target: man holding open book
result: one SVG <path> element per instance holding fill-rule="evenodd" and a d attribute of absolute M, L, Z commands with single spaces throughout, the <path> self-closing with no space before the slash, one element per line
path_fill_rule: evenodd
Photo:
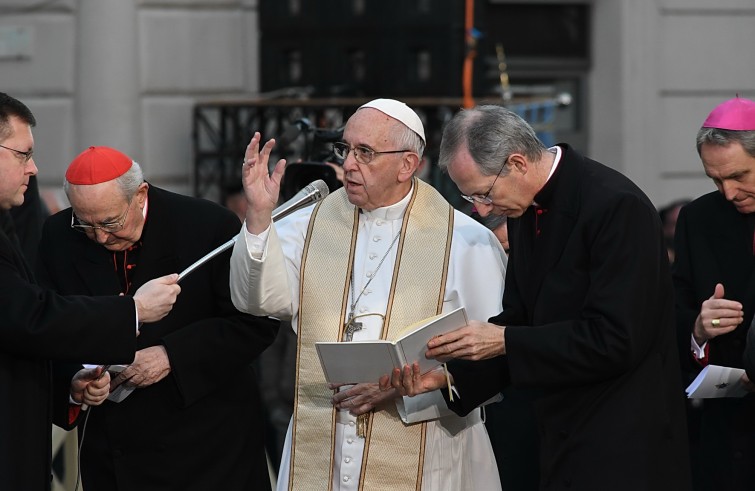
<path fill-rule="evenodd" d="M 277 489 L 293 489 L 492 490 L 501 489 L 496 464 L 478 409 L 461 418 L 448 411 L 440 391 L 405 401 L 395 390 L 381 391 L 376 382 L 328 388 L 316 351 L 315 342 L 341 342 L 382 339 L 395 340 L 404 328 L 423 319 L 464 306 L 471 317 L 484 318 L 499 312 L 506 258 L 493 233 L 451 207 L 433 188 L 414 177 L 425 146 L 424 128 L 416 112 L 397 100 L 378 99 L 361 106 L 345 125 L 344 141 L 334 144 L 335 154 L 344 159 L 344 186 L 316 206 L 303 209 L 271 225 L 286 162 L 280 161 L 268 176 L 268 161 L 275 140 L 268 141 L 260 151 L 261 136 L 256 132 L 247 148 L 242 173 L 249 208 L 231 259 L 231 299 L 239 310 L 290 319 L 298 335 L 297 383 L 294 414 L 286 440 Z"/>
<path fill-rule="evenodd" d="M 439 162 L 466 197 L 475 202 L 480 215 L 507 215 L 511 253 L 502 312 L 487 322 L 471 321 L 468 326 L 430 341 L 428 356 L 461 358 L 449 366 L 459 396 L 448 405 L 462 415 L 504 388 L 538 391 L 530 397 L 540 444 L 540 489 L 683 491 L 691 489 L 684 409 L 674 322 L 672 283 L 660 220 L 654 206 L 639 188 L 620 173 L 583 156 L 564 143 L 547 149 L 528 122 L 501 106 L 480 106 L 460 112 L 445 126 Z M 416 380 L 408 366 L 393 373 L 395 387 L 410 394 L 433 386 L 427 378 Z M 445 378 L 436 377 L 437 386 L 444 386 Z"/>

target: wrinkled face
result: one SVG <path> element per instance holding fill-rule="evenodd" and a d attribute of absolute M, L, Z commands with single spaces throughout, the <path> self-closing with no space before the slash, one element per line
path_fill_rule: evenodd
<path fill-rule="evenodd" d="M 0 147 L 0 209 L 6 210 L 24 203 L 24 194 L 28 186 L 30 176 L 37 175 L 37 168 L 33 158 L 27 161 L 24 155 L 9 149 Z M 9 123 L 12 131 L 9 137 L 0 142 L 1 145 L 23 152 L 27 152 L 33 150 L 34 142 L 30 126 L 15 116 L 9 116 Z"/>
<path fill-rule="evenodd" d="M 470 196 L 487 196 L 492 202 L 488 204 L 477 202 L 474 205 L 479 214 L 484 217 L 490 214 L 512 217 L 520 217 L 532 203 L 536 190 L 532 189 L 527 180 L 527 166 L 515 165 L 514 161 L 523 162 L 521 154 L 511 154 L 506 162 L 500 164 L 509 167 L 499 175 L 483 175 L 464 144 L 458 151 L 455 157 L 448 167 L 448 174 L 463 195 Z"/>
<path fill-rule="evenodd" d="M 739 213 L 747 214 L 755 212 L 755 158 L 747 153 L 740 144 L 735 142 L 725 146 L 721 146 L 709 144 L 702 144 L 700 154 L 706 174 L 713 180 L 719 190 L 736 208 Z"/>
<path fill-rule="evenodd" d="M 143 211 L 147 196 L 148 184 L 144 182 L 133 197 L 129 200 L 123 194 L 115 180 L 95 185 L 70 185 L 68 195 L 77 223 L 88 225 L 95 227 L 85 231 L 87 237 L 111 251 L 122 251 L 128 249 L 140 239 L 144 223 Z M 122 228 L 116 231 L 109 232 L 101 227 L 109 228 L 113 223 L 122 224 Z"/>
<path fill-rule="evenodd" d="M 376 154 L 371 162 L 362 165 L 355 160 L 354 152 L 350 151 L 343 163 L 344 177 L 343 182 L 349 201 L 356 206 L 368 211 L 396 203 L 406 196 L 411 187 L 411 179 L 419 163 L 419 156 L 412 152 Z M 343 141 L 352 147 L 363 146 L 378 152 L 401 150 L 395 137 L 397 125 L 403 124 L 373 108 L 365 108 L 357 111 L 348 121 L 344 131 Z"/>

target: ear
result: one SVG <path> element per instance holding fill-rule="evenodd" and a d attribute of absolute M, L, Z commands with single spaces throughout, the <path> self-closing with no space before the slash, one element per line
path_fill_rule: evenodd
<path fill-rule="evenodd" d="M 139 187 L 135 195 L 136 197 L 138 206 L 143 209 L 147 196 L 149 185 L 147 182 L 143 182 Z"/>
<path fill-rule="evenodd" d="M 398 178 L 399 182 L 407 182 L 412 178 L 418 169 L 420 162 L 418 154 L 411 152 L 405 152 L 402 158 L 399 170 Z"/>
<path fill-rule="evenodd" d="M 509 157 L 507 164 L 510 168 L 510 170 L 516 170 L 524 176 L 528 171 L 529 163 L 526 157 L 522 154 L 516 153 L 512 153 Z"/>

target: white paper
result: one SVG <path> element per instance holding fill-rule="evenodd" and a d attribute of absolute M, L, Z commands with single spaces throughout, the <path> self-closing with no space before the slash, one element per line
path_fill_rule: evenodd
<path fill-rule="evenodd" d="M 316 347 L 327 383 L 337 384 L 371 382 L 377 382 L 382 375 L 390 374 L 394 366 L 394 346 L 390 341 L 382 340 L 372 341 L 334 342 L 317 342 Z"/>
<path fill-rule="evenodd" d="M 689 399 L 695 399 L 729 397 L 741 397 L 747 394 L 747 390 L 740 381 L 741 377 L 745 372 L 743 369 L 713 365 L 707 365 L 698 375 L 692 383 L 688 386 L 686 390 Z"/>
<path fill-rule="evenodd" d="M 426 358 L 427 344 L 431 339 L 439 335 L 447 333 L 460 328 L 468 324 L 465 309 L 462 307 L 447 313 L 438 315 L 426 320 L 420 326 L 399 338 L 396 342 L 402 364 L 411 364 L 415 361 L 419 362 L 420 372 L 424 374 L 440 365 L 440 361 Z"/>

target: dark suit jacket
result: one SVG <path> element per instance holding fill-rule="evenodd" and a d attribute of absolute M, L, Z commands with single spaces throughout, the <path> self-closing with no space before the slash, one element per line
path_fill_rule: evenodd
<path fill-rule="evenodd" d="M 268 489 L 269 482 L 263 445 L 263 429 L 258 390 L 250 364 L 275 338 L 279 322 L 239 313 L 231 303 L 229 289 L 229 251 L 193 272 L 181 282 L 182 291 L 171 313 L 159 322 L 142 326 L 137 349 L 161 344 L 167 349 L 172 372 L 157 384 L 135 391 L 121 403 L 106 402 L 92 411 L 87 425 L 82 454 L 83 480 L 88 490 L 144 490 Z M 209 201 L 187 197 L 150 187 L 148 197 L 148 212 L 133 283 L 134 290 L 152 278 L 182 270 L 239 232 L 240 223 L 233 213 Z M 115 294 L 120 291 L 111 252 L 70 228 L 71 210 L 67 209 L 51 217 L 45 225 L 39 260 L 40 276 L 61 293 Z"/>
<path fill-rule="evenodd" d="M 690 355 L 690 339 L 695 320 L 700 311 L 702 302 L 712 296 L 716 283 L 723 283 L 725 291 L 725 298 L 742 302 L 745 321 L 732 332 L 709 340 L 708 363 L 742 368 L 747 332 L 755 311 L 755 258 L 753 254 L 753 239 L 747 223 L 748 218 L 737 211 L 718 191 L 702 196 L 681 209 L 677 222 L 675 244 L 674 283 L 676 290 L 677 323 L 683 350 L 683 361 L 689 372 L 687 379 L 693 378 L 701 368 Z M 705 466 L 696 481 L 696 489 L 752 490 L 755 486 L 755 395 L 751 394 L 741 399 L 704 399 L 701 416 L 700 451 Z"/>
<path fill-rule="evenodd" d="M 461 397 L 451 407 L 464 414 L 510 383 L 517 388 L 538 389 L 541 395 L 533 402 L 540 439 L 541 489 L 616 490 L 688 490 L 690 486 L 684 409 L 674 329 L 671 279 L 657 211 L 640 189 L 620 173 L 579 155 L 564 144 L 564 153 L 555 173 L 534 200 L 546 210 L 538 215 L 532 207 L 519 219 L 509 219 L 510 252 L 502 314 L 490 320 L 504 326 L 507 355 L 479 363 L 456 363 L 451 369 Z"/>
<path fill-rule="evenodd" d="M 115 362 L 127 363 L 133 360 L 136 343 L 135 338 L 136 321 L 134 304 L 132 298 L 106 297 L 95 299 L 80 297 L 62 297 L 38 287 L 18 248 L 18 242 L 0 228 L 0 488 L 11 490 L 45 490 L 50 488 L 51 428 L 52 420 L 50 359 L 69 360 L 87 358 L 96 364 L 111 360 Z M 103 319 L 109 324 L 107 330 L 102 329 Z"/>

